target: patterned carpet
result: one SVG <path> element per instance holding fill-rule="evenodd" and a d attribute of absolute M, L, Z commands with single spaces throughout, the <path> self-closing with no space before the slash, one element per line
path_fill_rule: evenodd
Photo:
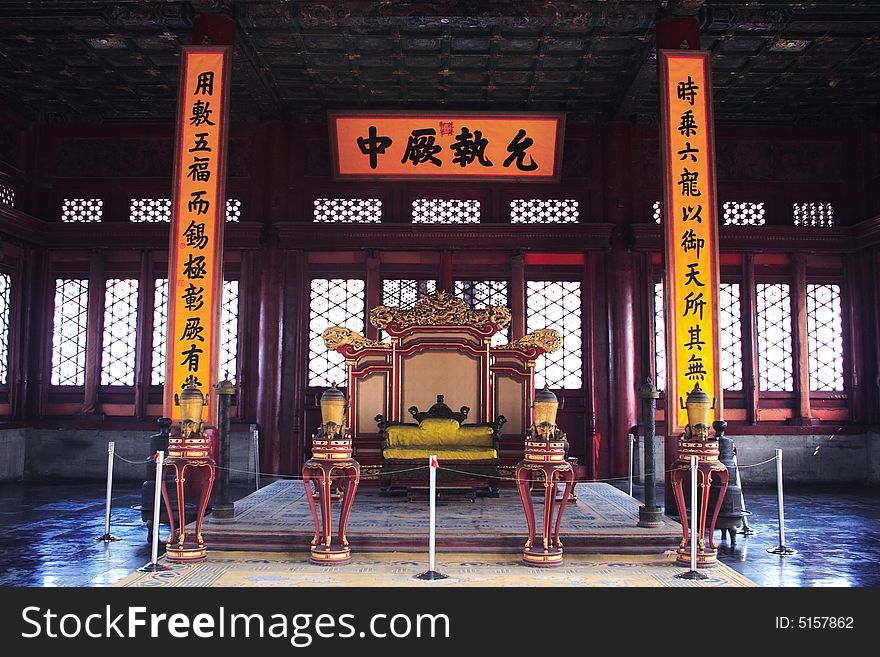
<path fill-rule="evenodd" d="M 428 582 L 414 579 L 415 575 L 428 570 L 426 554 L 374 553 L 353 554 L 350 564 L 332 567 L 310 565 L 307 553 L 211 552 L 204 562 L 197 564 L 169 564 L 173 570 L 155 573 L 134 573 L 115 585 L 122 587 L 371 587 L 523 587 L 532 586 L 557 587 L 754 587 L 755 583 L 722 564 L 701 571 L 710 578 L 699 581 L 678 579 L 674 576 L 686 571 L 674 564 L 675 557 L 671 554 L 641 555 L 566 555 L 563 565 L 550 569 L 537 569 L 520 564 L 515 554 L 443 554 L 438 556 L 437 569 L 450 579 Z"/>
<path fill-rule="evenodd" d="M 677 546 L 681 533 L 680 525 L 666 518 L 661 528 L 637 528 L 639 502 L 611 485 L 602 483 L 582 483 L 577 485 L 578 503 L 567 505 L 563 520 L 562 538 L 568 553 L 658 553 Z M 229 520 L 206 519 L 203 536 L 210 548 L 235 550 L 249 549 L 293 552 L 306 549 L 315 530 L 301 481 L 278 481 L 235 503 L 235 517 Z M 513 489 L 502 489 L 498 498 L 479 497 L 475 500 L 439 500 L 437 506 L 437 549 L 449 552 L 477 549 L 494 552 L 519 552 L 525 539 L 526 523 L 518 493 Z M 423 543 L 427 547 L 428 501 L 382 495 L 377 488 L 363 486 L 357 493 L 349 522 L 348 535 L 353 547 L 369 553 L 390 550 L 418 551 Z M 542 500 L 536 496 L 533 501 L 540 532 Z M 334 504 L 334 517 L 338 515 L 338 504 Z"/>

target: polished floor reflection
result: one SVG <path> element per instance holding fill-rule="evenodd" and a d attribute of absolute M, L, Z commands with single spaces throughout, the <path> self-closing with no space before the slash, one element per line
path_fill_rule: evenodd
<path fill-rule="evenodd" d="M 113 584 L 151 560 L 146 528 L 135 505 L 140 504 L 140 486 L 136 484 L 117 485 L 111 519 L 111 532 L 124 540 L 107 544 L 93 540 L 104 533 L 104 489 L 101 483 L 75 484 L 13 484 L 0 484 L 0 586 L 104 586 Z M 746 506 L 753 512 L 749 524 L 760 533 L 753 536 L 738 536 L 734 546 L 725 541 L 719 543 L 721 560 L 761 586 L 809 587 L 816 586 L 880 586 L 880 488 L 810 488 L 785 491 L 786 543 L 799 551 L 795 556 L 779 557 L 766 551 L 778 544 L 775 490 L 746 490 Z"/>

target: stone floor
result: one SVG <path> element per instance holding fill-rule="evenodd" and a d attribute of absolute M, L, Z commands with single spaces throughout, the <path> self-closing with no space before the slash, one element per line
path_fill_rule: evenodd
<path fill-rule="evenodd" d="M 124 540 L 106 544 L 93 540 L 104 533 L 104 485 L 96 483 L 25 483 L 0 484 L 0 586 L 104 586 L 116 583 L 150 560 L 146 529 L 135 506 L 141 502 L 139 484 L 121 484 L 115 491 L 110 531 Z M 778 543 L 775 490 L 747 489 L 747 506 L 753 513 L 749 524 L 760 533 L 750 537 L 738 536 L 735 545 L 720 543 L 720 560 L 761 586 L 809 587 L 818 586 L 859 587 L 880 586 L 880 488 L 810 488 L 785 491 L 786 543 L 799 551 L 795 556 L 781 557 L 766 552 Z"/>

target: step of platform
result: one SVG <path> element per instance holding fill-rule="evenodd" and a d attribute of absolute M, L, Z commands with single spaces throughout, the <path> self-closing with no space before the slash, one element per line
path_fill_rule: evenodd
<path fill-rule="evenodd" d="M 665 517 L 661 528 L 637 527 L 639 502 L 611 485 L 602 483 L 581 483 L 576 486 L 577 501 L 567 505 L 563 516 L 561 536 L 566 552 L 634 554 L 657 553 L 676 548 L 681 537 L 681 525 Z M 308 550 L 315 529 L 302 481 L 277 481 L 236 502 L 234 518 L 227 520 L 207 518 L 203 527 L 203 536 L 209 549 L 263 550 L 274 551 Z M 478 497 L 474 500 L 440 499 L 436 504 L 437 551 L 497 551 L 514 553 L 521 550 L 527 536 L 525 516 L 518 493 L 512 489 L 502 489 L 498 498 Z M 405 497 L 384 495 L 376 488 L 362 487 L 357 493 L 350 517 L 347 535 L 353 551 L 387 551 L 428 549 L 428 499 L 409 500 Z M 533 501 L 539 532 L 543 508 L 542 501 L 536 496 Z M 338 520 L 339 504 L 333 503 L 334 528 Z"/>

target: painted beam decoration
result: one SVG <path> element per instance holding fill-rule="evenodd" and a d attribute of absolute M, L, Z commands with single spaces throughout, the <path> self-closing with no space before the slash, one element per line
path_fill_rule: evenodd
<path fill-rule="evenodd" d="M 565 119 L 562 114 L 367 112 L 339 112 L 328 114 L 335 179 L 432 179 L 497 181 L 508 180 L 544 182 L 559 180 Z"/>
<path fill-rule="evenodd" d="M 219 315 L 222 291 L 222 247 L 225 216 L 225 161 L 228 121 L 230 48 L 226 46 L 184 46 L 181 53 L 181 73 L 179 90 L 172 216 L 169 252 L 169 298 L 164 405 L 165 414 L 177 422 L 180 410 L 174 404 L 174 396 L 192 381 L 207 398 L 205 417 L 210 423 L 214 404 L 212 386 L 218 382 Z"/>
<path fill-rule="evenodd" d="M 665 209 L 664 220 L 666 276 L 664 288 L 667 344 L 667 432 L 679 433 L 688 422 L 682 403 L 696 383 L 715 401 L 715 413 L 719 416 L 722 403 L 717 323 L 718 276 L 717 231 L 714 144 L 709 53 L 704 51 L 660 50 L 659 54 L 662 127 L 661 146 L 663 160 Z"/>

